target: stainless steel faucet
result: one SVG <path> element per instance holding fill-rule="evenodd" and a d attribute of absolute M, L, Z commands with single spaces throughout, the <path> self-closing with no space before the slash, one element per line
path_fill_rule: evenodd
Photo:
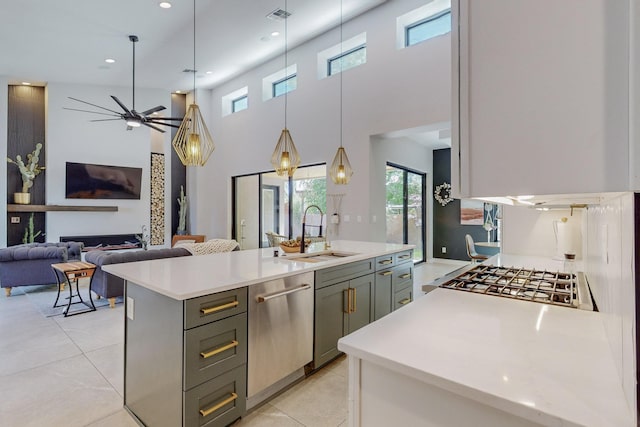
<path fill-rule="evenodd" d="M 307 213 L 310 208 L 315 207 L 319 212 L 321 216 L 320 219 L 319 231 L 318 236 L 322 236 L 322 216 L 324 215 L 320 207 L 316 205 L 310 205 L 305 209 L 302 222 L 302 233 L 300 245 L 300 253 L 305 253 L 305 235 L 306 217 Z"/>

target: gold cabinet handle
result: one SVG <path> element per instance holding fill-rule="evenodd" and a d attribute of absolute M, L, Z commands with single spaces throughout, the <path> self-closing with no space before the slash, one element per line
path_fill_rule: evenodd
<path fill-rule="evenodd" d="M 406 259 L 410 257 L 410 255 L 402 255 L 397 258 L 401 259 Z"/>
<path fill-rule="evenodd" d="M 391 270 L 387 271 L 386 271 L 379 273 L 381 276 L 387 276 L 393 274 L 393 271 L 389 271 Z"/>
<path fill-rule="evenodd" d="M 391 264 L 393 261 L 390 259 L 385 260 L 379 261 L 379 264 L 385 265 L 387 264 Z"/>
<path fill-rule="evenodd" d="M 229 397 L 218 403 L 206 409 L 200 409 L 199 411 L 202 416 L 205 417 L 216 411 L 226 405 L 234 401 L 238 396 L 235 392 L 231 392 Z"/>
<path fill-rule="evenodd" d="M 398 304 L 405 305 L 412 301 L 411 300 L 410 298 L 406 298 L 404 299 L 398 302 L 400 303 Z"/>
<path fill-rule="evenodd" d="M 200 356 L 205 359 L 213 356 L 218 354 L 235 347 L 239 344 L 237 340 L 232 340 L 230 343 L 207 352 L 202 352 L 201 351 Z"/>
<path fill-rule="evenodd" d="M 219 311 L 231 308 L 233 308 L 239 305 L 239 301 L 235 300 L 237 301 L 235 301 L 218 306 L 207 308 L 201 308 L 201 310 L 200 310 L 202 314 L 207 315 L 215 313 Z"/>
<path fill-rule="evenodd" d="M 411 277 L 411 273 L 408 273 L 398 276 L 402 279 L 410 278 Z"/>
<path fill-rule="evenodd" d="M 346 308 L 343 309 L 343 312 L 347 314 L 349 314 L 351 311 L 351 295 L 350 288 L 346 288 L 348 289 L 343 290 L 343 297 L 345 292 L 346 292 Z"/>
<path fill-rule="evenodd" d="M 353 288 L 352 287 L 353 293 L 353 299 L 352 297 L 353 306 L 352 313 L 355 313 L 357 310 L 357 289 Z"/>

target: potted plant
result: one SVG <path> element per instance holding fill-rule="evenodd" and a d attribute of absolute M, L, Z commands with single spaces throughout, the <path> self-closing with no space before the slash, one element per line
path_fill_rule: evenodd
<path fill-rule="evenodd" d="M 30 204 L 30 195 L 29 190 L 33 185 L 33 181 L 37 175 L 46 168 L 38 165 L 40 152 L 42 148 L 42 144 L 37 142 L 35 150 L 27 155 L 27 162 L 25 163 L 20 155 L 16 155 L 16 161 L 8 157 L 7 158 L 8 163 L 13 163 L 18 167 L 22 177 L 23 186 L 22 187 L 22 192 L 18 192 L 14 193 L 14 202 L 17 204 Z"/>
<path fill-rule="evenodd" d="M 186 225 L 187 203 L 186 195 L 184 193 L 184 189 L 181 184 L 180 196 L 177 200 L 179 205 L 179 222 L 178 227 L 176 233 L 178 235 L 187 235 Z"/>

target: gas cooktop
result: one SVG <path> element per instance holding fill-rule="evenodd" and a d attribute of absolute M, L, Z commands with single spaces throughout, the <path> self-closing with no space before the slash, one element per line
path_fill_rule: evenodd
<path fill-rule="evenodd" d="M 584 307 L 579 303 L 578 292 L 584 286 L 578 286 L 579 279 L 584 281 L 582 273 L 555 272 L 523 268 L 496 266 L 479 264 L 440 284 L 439 287 L 464 291 L 543 303 L 575 308 L 579 307 L 593 310 L 593 307 Z"/>

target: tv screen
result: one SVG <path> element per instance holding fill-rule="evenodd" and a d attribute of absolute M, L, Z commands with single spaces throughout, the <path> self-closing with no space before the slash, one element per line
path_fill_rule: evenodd
<path fill-rule="evenodd" d="M 138 168 L 115 166 L 66 162 L 66 198 L 75 199 L 140 199 L 141 189 L 142 168 Z"/>

